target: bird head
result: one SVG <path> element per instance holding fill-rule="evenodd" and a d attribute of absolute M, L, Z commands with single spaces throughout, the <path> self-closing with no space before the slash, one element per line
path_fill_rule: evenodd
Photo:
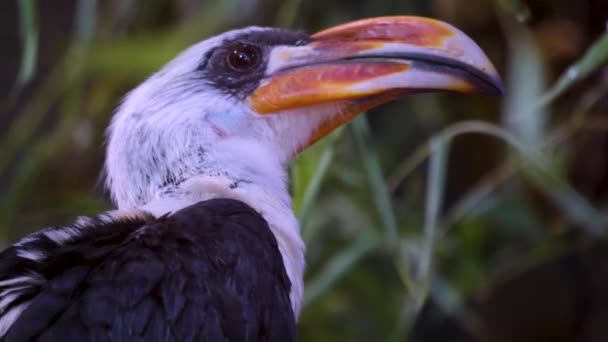
<path fill-rule="evenodd" d="M 286 167 L 298 153 L 359 113 L 405 95 L 430 91 L 497 94 L 502 92 L 502 85 L 494 68 L 480 48 L 462 32 L 447 23 L 419 17 L 385 17 L 358 21 L 328 29 L 312 35 L 282 29 L 251 27 L 224 33 L 190 47 L 127 95 L 115 115 L 110 126 L 106 162 L 107 184 L 119 210 L 141 210 L 159 216 L 208 198 L 225 197 L 241 200 L 263 215 L 276 239 L 292 286 L 290 294 L 294 313 L 298 314 L 303 293 L 304 247 L 288 193 Z"/>
<path fill-rule="evenodd" d="M 431 19 L 416 17 L 383 17 L 357 21 L 325 30 L 313 35 L 283 29 L 252 27 L 227 32 L 196 44 L 185 51 L 130 93 L 124 100 L 114 117 L 110 129 L 106 168 L 108 183 L 112 196 L 119 208 L 132 208 L 141 206 L 195 176 L 224 177 L 234 182 L 258 183 L 272 190 L 282 191 L 285 180 L 285 166 L 302 150 L 363 111 L 408 94 L 433 91 L 498 94 L 503 89 L 496 71 L 480 48 L 466 35 L 451 25 Z"/>

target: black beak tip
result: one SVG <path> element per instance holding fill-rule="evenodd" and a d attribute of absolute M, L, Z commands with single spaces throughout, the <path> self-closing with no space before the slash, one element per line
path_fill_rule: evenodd
<path fill-rule="evenodd" d="M 504 85 L 499 75 L 489 75 L 485 74 L 483 78 L 478 77 L 477 79 L 471 80 L 475 86 L 474 87 L 474 91 L 478 93 L 483 95 L 496 96 L 500 96 L 504 94 Z"/>
<path fill-rule="evenodd" d="M 504 85 L 502 80 L 499 75 L 495 75 L 491 80 L 494 87 L 494 90 L 490 95 L 500 96 L 504 94 L 505 88 L 504 90 Z"/>

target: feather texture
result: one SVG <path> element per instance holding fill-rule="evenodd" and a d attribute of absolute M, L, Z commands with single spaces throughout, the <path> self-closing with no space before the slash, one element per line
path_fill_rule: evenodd
<path fill-rule="evenodd" d="M 10 323 L 1 341 L 162 341 L 295 341 L 295 320 L 289 296 L 290 285 L 276 241 L 265 220 L 253 209 L 240 201 L 225 199 L 215 199 L 194 204 L 171 215 L 156 219 L 151 217 L 124 218 L 118 220 L 94 219 L 80 225 L 43 231 L 0 253 L 0 293 L 6 302 L 0 310 L 0 325 Z M 18 250 L 44 251 L 45 259 L 33 260 L 18 256 Z M 68 231 L 70 236 L 58 243 L 51 232 Z"/>

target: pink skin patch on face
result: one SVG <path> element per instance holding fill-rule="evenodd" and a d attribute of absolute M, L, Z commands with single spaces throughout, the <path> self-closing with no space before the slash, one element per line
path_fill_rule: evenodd
<path fill-rule="evenodd" d="M 223 139 L 227 137 L 228 136 L 227 132 L 218 126 L 216 125 L 207 118 L 205 118 L 206 123 L 208 124 L 212 131 L 218 138 Z"/>

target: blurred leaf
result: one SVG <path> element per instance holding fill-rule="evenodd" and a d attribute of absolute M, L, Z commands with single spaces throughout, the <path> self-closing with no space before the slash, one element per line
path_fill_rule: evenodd
<path fill-rule="evenodd" d="M 205 3 L 201 8 L 200 12 L 193 15 L 176 27 L 165 29 L 150 30 L 143 34 L 133 37 L 95 41 L 91 47 L 90 66 L 92 72 L 104 75 L 130 75 L 134 80 L 139 81 L 150 75 L 190 45 L 217 33 L 232 23 L 226 19 L 224 13 L 236 12 L 239 6 L 239 0 L 213 0 Z"/>
<path fill-rule="evenodd" d="M 50 158 L 69 134 L 79 113 L 83 88 L 81 84 L 85 77 L 88 60 L 88 43 L 93 38 L 95 27 L 92 17 L 96 16 L 97 0 L 81 0 L 77 3 L 76 20 L 77 24 L 73 43 L 66 53 L 61 62 L 52 70 L 40 89 L 32 98 L 30 102 L 19 118 L 13 122 L 8 134 L 0 143 L 4 152 L 0 161 L 0 175 L 4 168 L 13 162 L 17 171 L 16 175 L 0 199 L 0 230 L 6 230 L 21 201 L 29 194 L 26 188 L 29 183 L 42 168 L 42 164 Z M 70 90 L 70 96 L 66 96 L 61 99 L 65 105 L 60 112 L 59 123 L 45 134 L 34 136 L 39 126 L 49 114 L 47 110 L 62 95 L 65 90 Z M 25 142 L 29 142 L 29 153 L 23 158 L 17 161 L 13 159 L 18 150 Z"/>
<path fill-rule="evenodd" d="M 545 160 L 539 155 L 534 153 L 530 153 L 525 156 L 525 162 L 533 166 L 532 168 L 525 167 L 524 169 L 530 178 L 553 202 L 573 222 L 582 226 L 588 233 L 598 236 L 605 236 L 608 232 L 608 217 L 604 214 L 593 207 L 586 198 L 585 198 L 563 180 L 560 176 L 556 174 Z"/>
<path fill-rule="evenodd" d="M 417 268 L 418 272 L 416 280 L 419 290 L 417 301 L 418 309 L 423 304 L 430 287 L 433 275 L 432 268 L 433 266 L 438 227 L 440 219 L 443 196 L 445 189 L 446 169 L 450 140 L 444 140 L 442 136 L 437 136 L 432 139 L 430 144 L 432 153 L 430 159 L 427 183 L 425 219 L 423 241 L 419 264 Z"/>
<path fill-rule="evenodd" d="M 77 4 L 75 19 L 74 34 L 74 39 L 78 41 L 87 41 L 91 40 L 94 36 L 96 32 L 98 0 L 79 0 Z"/>
<path fill-rule="evenodd" d="M 500 9 L 512 16 L 519 22 L 523 22 L 527 21 L 530 17 L 531 12 L 528 6 L 521 0 L 498 0 L 498 4 Z"/>
<path fill-rule="evenodd" d="M 475 121 L 466 121 L 449 126 L 438 134 L 447 139 L 451 139 L 463 134 L 478 133 L 496 137 L 503 141 L 516 150 L 523 163 L 526 163 L 525 168 L 532 180 L 572 222 L 579 224 L 593 235 L 604 235 L 608 233 L 608 217 L 594 208 L 587 200 L 568 185 L 559 175 L 555 173 L 551 165 L 541 153 L 535 148 L 522 143 L 514 136 L 504 129 L 488 123 Z"/>
<path fill-rule="evenodd" d="M 285 28 L 293 27 L 296 22 L 301 5 L 302 7 L 303 0 L 287 0 L 289 1 L 284 1 L 279 9 L 277 17 L 276 24 L 279 27 L 287 27 Z"/>
<path fill-rule="evenodd" d="M 491 172 L 480 180 L 475 187 L 464 195 L 456 202 L 445 216 L 442 222 L 442 226 L 447 227 L 452 226 L 470 214 L 477 214 L 476 212 L 483 203 L 485 208 L 491 200 L 490 195 L 496 191 L 499 186 L 503 184 L 515 174 L 516 170 L 515 166 L 510 163 L 505 163 Z"/>
<path fill-rule="evenodd" d="M 320 271 L 318 275 L 314 277 L 307 282 L 303 303 L 303 307 L 305 307 L 329 290 L 349 269 L 369 253 L 377 247 L 382 240 L 377 233 L 370 229 L 365 229 L 349 246 L 340 252 L 333 256 L 330 260 L 326 262 L 324 268 Z"/>
<path fill-rule="evenodd" d="M 568 68 L 565 73 L 563 73 L 555 84 L 542 96 L 538 102 L 540 108 L 549 104 L 561 95 L 573 85 L 588 76 L 588 75 L 599 67 L 606 65 L 608 61 L 608 33 L 604 33 L 586 52 L 582 58 L 573 65 Z"/>
<path fill-rule="evenodd" d="M 574 108 L 574 112 L 576 116 L 574 119 L 582 122 L 585 117 L 593 108 L 597 104 L 608 95 L 608 77 L 603 77 L 595 84 L 581 97 Z"/>
<path fill-rule="evenodd" d="M 416 148 L 416 150 L 406 159 L 398 165 L 394 172 L 393 171 L 387 180 L 387 185 L 391 192 L 396 191 L 399 185 L 409 176 L 421 165 L 424 163 L 431 153 L 429 143 L 424 143 Z"/>
<path fill-rule="evenodd" d="M 65 79 L 64 75 L 68 73 L 66 67 L 68 66 L 61 63 L 55 69 L 50 72 L 48 77 L 43 82 L 39 89 L 30 99 L 25 108 L 17 118 L 11 123 L 4 136 L 0 138 L 0 151 L 3 151 L 0 155 L 0 175 L 4 174 L 18 152 L 35 133 L 40 124 L 47 114 L 47 110 L 51 107 L 55 100 L 62 94 L 65 89 Z"/>
<path fill-rule="evenodd" d="M 518 170 L 516 165 L 511 160 L 505 162 L 479 181 L 475 187 L 459 199 L 457 203 L 453 205 L 444 219 L 442 226 L 449 227 L 457 223 L 468 214 L 472 213 L 479 207 L 482 202 L 488 204 L 489 196 L 496 191 L 498 187 L 514 176 Z M 601 79 L 578 101 L 574 111 L 575 115 L 570 119 L 552 131 L 550 135 L 542 142 L 541 151 L 549 149 L 553 149 L 558 145 L 564 143 L 586 123 L 586 117 L 589 111 L 602 99 L 608 94 L 608 87 L 605 79 Z M 428 145 L 423 145 L 426 149 L 428 151 Z"/>
<path fill-rule="evenodd" d="M 306 229 L 309 216 L 316 201 L 323 181 L 334 157 L 335 153 L 335 144 L 342 135 L 343 129 L 339 128 L 327 137 L 299 155 L 292 168 L 293 205 L 303 231 L 305 241 L 311 241 L 314 234 Z"/>
<path fill-rule="evenodd" d="M 156 33 L 136 38 L 126 39 L 117 39 L 110 41 L 97 41 L 92 43 L 89 64 L 92 72 L 102 75 L 110 76 L 123 75 L 128 75 L 134 80 L 140 80 L 152 73 L 186 47 L 187 43 L 175 38 L 172 33 L 162 32 Z"/>
<path fill-rule="evenodd" d="M 38 32 L 35 0 L 19 0 L 18 2 L 20 22 L 20 35 L 22 47 L 22 57 L 21 64 L 17 78 L 16 85 L 17 88 L 21 88 L 33 78 L 36 70 L 36 62 L 38 50 Z"/>
<path fill-rule="evenodd" d="M 366 173 L 371 194 L 372 201 L 380 217 L 379 217 L 385 232 L 385 243 L 391 253 L 395 267 L 405 288 L 416 297 L 417 293 L 411 272 L 410 265 L 411 258 L 409 256 L 408 246 L 407 242 L 401 239 L 393 209 L 390 194 L 385 183 L 377 151 L 374 146 L 372 137 L 366 116 L 360 115 L 355 118 L 350 126 L 355 140 L 358 152 L 363 162 L 363 166 Z"/>
<path fill-rule="evenodd" d="M 41 169 L 41 165 L 64 140 L 67 134 L 65 128 L 54 130 L 47 135 L 40 136 L 36 140 L 28 149 L 28 155 L 17 167 L 16 175 L 12 180 L 10 186 L 2 194 L 0 198 L 0 231 L 4 234 L 0 234 L 0 236 L 7 236 L 8 227 L 17 211 L 18 206 L 26 197 L 30 193 L 26 189 L 27 186 L 37 172 Z"/>
<path fill-rule="evenodd" d="M 387 189 L 377 153 L 373 143 L 366 116 L 360 115 L 355 118 L 350 126 L 354 135 L 358 152 L 363 162 L 363 166 L 367 175 L 373 201 L 385 230 L 387 242 L 389 246 L 396 247 L 399 240 L 399 235 L 395 216 L 394 215 L 390 195 Z"/>
<path fill-rule="evenodd" d="M 508 39 L 510 56 L 509 61 L 508 78 L 506 96 L 504 101 L 503 120 L 507 129 L 523 143 L 529 146 L 539 146 L 543 140 L 547 123 L 547 116 L 543 108 L 538 108 L 533 105 L 540 96 L 545 86 L 544 62 L 534 39 L 525 27 L 507 20 L 503 20 Z"/>

